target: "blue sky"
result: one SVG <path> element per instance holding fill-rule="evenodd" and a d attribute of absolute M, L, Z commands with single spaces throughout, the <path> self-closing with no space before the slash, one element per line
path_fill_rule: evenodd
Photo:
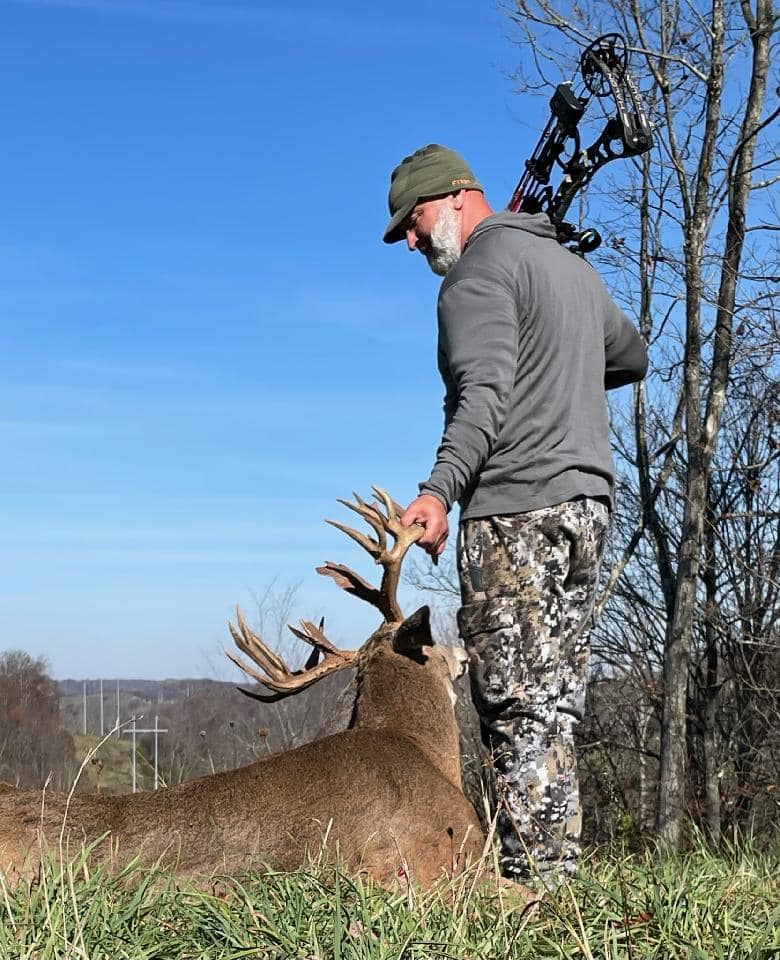
<path fill-rule="evenodd" d="M 209 0 L 0 0 L 3 27 L 0 63 L 3 145 L 0 154 L 0 436 L 4 457 L 0 488 L 0 649 L 18 647 L 47 658 L 55 676 L 189 676 L 207 673 L 226 639 L 225 623 L 237 601 L 252 613 L 252 591 L 299 582 L 297 614 L 326 617 L 333 642 L 355 646 L 377 621 L 373 613 L 313 572 L 327 558 L 376 575 L 359 550 L 322 520 L 343 514 L 334 499 L 379 483 L 406 502 L 430 468 L 441 425 L 441 390 L 435 367 L 435 279 L 420 256 L 382 244 L 389 170 L 405 155 L 428 141 L 442 142 L 464 152 L 497 207 L 505 204 L 547 111 L 543 101 L 519 101 L 510 77 L 517 55 L 507 17 L 494 4 L 456 0 L 385 4 Z"/>

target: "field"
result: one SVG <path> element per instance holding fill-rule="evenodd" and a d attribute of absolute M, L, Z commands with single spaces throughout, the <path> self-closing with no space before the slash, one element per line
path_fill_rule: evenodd
<path fill-rule="evenodd" d="M 388 892 L 349 878 L 327 863 L 314 863 L 296 873 L 217 877 L 201 888 L 176 881 L 170 874 L 133 867 L 111 877 L 85 853 L 63 869 L 53 860 L 33 884 L 0 888 L 0 957 L 4 960 L 148 960 L 226 960 L 230 958 L 299 958 L 309 960 L 421 960 L 425 958 L 472 958 L 482 960 L 572 958 L 690 960 L 776 960 L 780 957 L 780 883 L 777 859 L 749 851 L 716 858 L 702 849 L 668 859 L 612 851 L 592 856 L 573 883 L 530 904 L 490 880 L 478 884 L 467 875 L 425 894 L 411 889 Z"/>
<path fill-rule="evenodd" d="M 132 787 L 131 766 L 131 743 L 129 738 L 118 740 L 111 738 L 77 734 L 73 734 L 76 760 L 83 766 L 79 780 L 80 788 L 96 792 L 99 788 L 108 793 L 129 793 Z M 143 757 L 137 757 L 137 773 L 139 790 L 147 787 L 151 780 L 147 763 Z"/>

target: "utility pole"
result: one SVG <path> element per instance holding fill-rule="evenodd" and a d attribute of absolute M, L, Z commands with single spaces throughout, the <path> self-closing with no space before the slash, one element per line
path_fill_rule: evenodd
<path fill-rule="evenodd" d="M 86 685 L 86 681 L 82 681 L 82 732 L 85 736 L 87 732 L 87 706 Z"/>
<path fill-rule="evenodd" d="M 132 725 L 129 731 L 122 731 L 130 734 L 132 738 L 131 746 L 132 792 L 134 794 L 138 792 L 137 787 L 137 777 L 136 740 L 137 734 L 150 733 L 154 733 L 154 788 L 156 791 L 159 787 L 158 744 L 159 734 L 168 732 L 167 728 L 160 728 L 157 715 L 155 718 L 154 728 L 137 728 L 137 720 L 142 718 L 142 716 L 132 718 Z"/>
<path fill-rule="evenodd" d="M 100 707 L 99 706 L 100 722 L 100 733 L 101 739 L 104 735 L 104 712 L 103 689 L 103 680 L 102 677 L 99 681 Z"/>
<path fill-rule="evenodd" d="M 156 791 L 159 786 L 159 776 L 158 753 L 159 733 L 168 731 L 160 731 L 159 724 L 157 715 L 155 715 L 154 730 L 154 790 Z"/>
<path fill-rule="evenodd" d="M 136 739 L 137 731 L 136 718 L 133 716 L 131 732 L 132 738 L 131 755 L 132 773 L 132 792 L 134 795 L 137 791 L 137 774 L 136 751 Z"/>

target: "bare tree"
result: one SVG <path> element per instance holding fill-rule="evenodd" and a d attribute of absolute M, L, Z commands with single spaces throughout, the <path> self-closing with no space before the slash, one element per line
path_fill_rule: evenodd
<path fill-rule="evenodd" d="M 56 685 L 48 674 L 46 662 L 19 650 L 11 650 L 0 654 L 0 780 L 7 780 L 18 786 L 41 787 L 49 780 L 55 788 L 64 788 L 74 770 L 74 746 L 71 736 L 60 727 Z"/>
<path fill-rule="evenodd" d="M 763 828 L 772 812 L 771 796 L 780 777 L 780 536 L 780 436 L 780 389 L 776 380 L 768 379 L 764 368 L 754 368 L 737 380 L 723 433 L 723 440 L 710 481 L 705 544 L 705 602 L 702 643 L 691 688 L 701 701 L 692 712 L 700 728 L 698 765 L 708 830 L 717 839 L 722 822 L 733 830 Z"/>
<path fill-rule="evenodd" d="M 622 517 L 622 553 L 617 557 L 603 607 L 608 615 L 614 597 L 617 619 L 631 609 L 645 609 L 649 634 L 639 641 L 648 654 L 662 629 L 662 715 L 656 829 L 661 840 L 673 846 L 680 840 L 689 784 L 689 684 L 697 666 L 695 653 L 702 634 L 707 560 L 706 530 L 713 472 L 731 397 L 734 367 L 741 358 L 763 348 L 777 270 L 776 221 L 766 194 L 779 177 L 776 135 L 772 123 L 780 114 L 776 91 L 768 91 L 768 70 L 779 21 L 771 0 L 720 0 L 654 4 L 641 0 L 611 0 L 597 4 L 518 0 L 513 19 L 519 29 L 523 66 L 520 77 L 527 92 L 549 74 L 567 73 L 566 52 L 616 27 L 633 40 L 633 67 L 655 123 L 656 150 L 602 178 L 603 194 L 589 193 L 610 229 L 600 263 L 617 296 L 635 317 L 651 349 L 652 376 L 634 392 L 634 440 L 619 447 L 627 486 L 639 494 L 638 512 L 633 525 Z M 625 574 L 633 563 L 633 607 L 626 608 Z M 639 586 L 638 569 L 650 572 L 653 592 Z M 777 371 L 777 352 L 763 357 Z M 706 686 L 713 686 L 713 658 Z"/>

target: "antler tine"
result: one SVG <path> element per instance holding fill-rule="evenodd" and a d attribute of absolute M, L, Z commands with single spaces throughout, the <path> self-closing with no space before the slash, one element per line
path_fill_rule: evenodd
<path fill-rule="evenodd" d="M 345 533 L 362 547 L 378 562 L 381 549 L 380 544 L 373 540 L 368 536 L 341 522 L 329 519 L 325 521 Z"/>
<path fill-rule="evenodd" d="M 312 647 L 311 653 L 305 662 L 303 669 L 304 671 L 312 669 L 319 664 L 321 651 L 319 647 Z M 324 629 L 325 619 L 323 615 L 320 620 L 319 629 L 321 633 Z"/>
<path fill-rule="evenodd" d="M 357 511 L 373 528 L 377 535 L 380 546 L 383 550 L 386 544 L 384 518 L 376 504 L 365 501 L 357 494 L 352 492 L 358 502 L 361 509 Z"/>
<path fill-rule="evenodd" d="M 229 623 L 231 634 L 237 646 L 241 649 L 251 658 L 257 662 L 259 657 L 264 662 L 258 664 L 267 671 L 266 662 L 270 665 L 272 669 L 278 672 L 286 669 L 283 660 L 269 648 L 262 641 L 247 624 L 240 607 L 236 606 L 236 615 L 240 633 L 240 637 Z"/>
<path fill-rule="evenodd" d="M 316 568 L 318 574 L 330 576 L 336 584 L 347 592 L 367 602 L 383 611 L 381 594 L 379 590 L 371 585 L 358 574 L 345 565 L 327 562 L 325 564 Z"/>
<path fill-rule="evenodd" d="M 385 507 L 388 521 L 397 519 L 397 515 L 404 512 L 403 508 L 398 505 L 384 489 L 376 485 L 372 485 L 372 489 L 377 499 L 383 503 Z"/>
<path fill-rule="evenodd" d="M 341 651 L 330 642 L 322 631 L 321 627 L 317 627 L 314 623 L 302 619 L 300 622 L 300 629 L 288 624 L 288 629 L 299 639 L 324 653 L 339 654 Z"/>
<path fill-rule="evenodd" d="M 309 684 L 319 677 L 351 665 L 357 658 L 359 650 L 343 650 L 335 646 L 326 636 L 323 631 L 324 623 L 323 617 L 318 627 L 311 621 L 300 619 L 300 628 L 288 624 L 288 629 L 299 639 L 313 647 L 315 651 L 323 654 L 324 660 L 317 666 L 296 672 L 296 675 L 307 677 L 305 685 Z"/>
<path fill-rule="evenodd" d="M 376 506 L 363 500 L 357 493 L 353 493 L 357 503 L 342 499 L 338 500 L 338 502 L 357 513 L 372 527 L 377 535 L 377 544 L 380 550 L 385 549 L 386 543 L 386 532 L 384 522 L 384 518 Z"/>
<path fill-rule="evenodd" d="M 227 657 L 245 673 L 256 681 L 265 685 L 272 686 L 269 670 L 262 666 L 263 673 L 258 672 L 236 655 L 230 651 L 226 651 Z M 242 650 L 246 647 L 239 634 L 230 623 L 229 625 L 230 632 L 235 642 Z M 256 652 L 249 654 L 254 660 L 257 656 Z"/>
<path fill-rule="evenodd" d="M 283 660 L 270 650 L 258 636 L 248 626 L 239 607 L 236 607 L 236 614 L 238 625 L 238 630 L 229 622 L 228 628 L 237 647 L 244 653 L 259 667 L 262 673 L 256 670 L 230 651 L 226 651 L 228 658 L 249 676 L 261 684 L 279 692 L 285 691 L 290 677 L 293 676 Z"/>
<path fill-rule="evenodd" d="M 247 625 L 239 608 L 237 608 L 238 630 L 229 622 L 229 630 L 237 646 L 254 661 L 263 673 L 258 672 L 233 653 L 227 652 L 229 659 L 254 680 L 284 696 L 291 694 L 308 686 L 325 675 L 350 666 L 357 657 L 357 651 L 341 651 L 328 640 L 323 631 L 324 621 L 318 628 L 313 622 L 302 620 L 300 630 L 291 626 L 292 632 L 324 655 L 324 660 L 318 664 L 310 659 L 302 670 L 291 671 L 281 658 L 271 651 Z"/>
<path fill-rule="evenodd" d="M 241 658 L 229 651 L 225 651 L 227 657 L 246 674 L 260 684 L 271 686 L 268 680 L 268 677 L 255 671 L 252 667 L 245 663 Z"/>

